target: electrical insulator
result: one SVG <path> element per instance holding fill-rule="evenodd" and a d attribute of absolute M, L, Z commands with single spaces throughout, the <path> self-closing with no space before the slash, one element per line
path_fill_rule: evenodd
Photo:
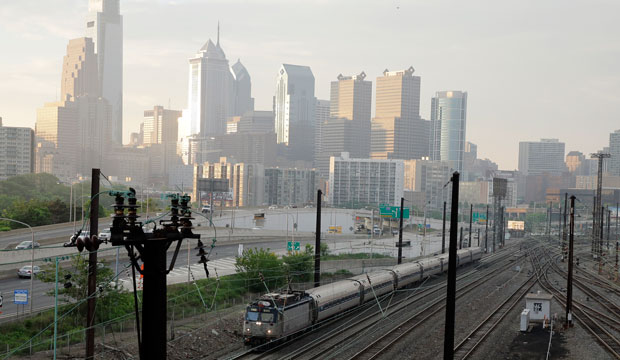
<path fill-rule="evenodd" d="M 263 272 L 259 272 L 259 280 L 260 278 L 261 282 L 264 282 L 265 280 L 264 275 L 261 273 Z"/>

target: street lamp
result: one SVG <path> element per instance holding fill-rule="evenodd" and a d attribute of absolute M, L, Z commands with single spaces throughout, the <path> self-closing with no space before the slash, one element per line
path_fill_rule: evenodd
<path fill-rule="evenodd" d="M 18 223 L 27 226 L 31 232 L 31 264 L 30 285 L 30 289 L 29 293 L 30 299 L 30 315 L 32 315 L 33 307 L 33 296 L 32 294 L 33 290 L 34 268 L 34 250 L 35 246 L 34 237 L 34 232 L 31 226 L 23 222 L 7 218 L 0 218 L 0 220 L 8 221 Z"/>

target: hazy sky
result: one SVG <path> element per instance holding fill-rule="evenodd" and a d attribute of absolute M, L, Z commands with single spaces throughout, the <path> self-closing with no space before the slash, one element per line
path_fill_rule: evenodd
<path fill-rule="evenodd" d="M 124 17 L 124 139 L 137 130 L 144 110 L 158 104 L 180 109 L 187 107 L 188 61 L 209 38 L 216 39 L 217 20 L 221 21 L 221 44 L 231 64 L 239 57 L 250 73 L 257 109 L 270 110 L 278 67 L 282 63 L 309 65 L 315 74 L 317 98 L 329 99 L 329 84 L 339 74 L 356 74 L 364 70 L 372 81 L 385 69 L 396 70 L 413 66 L 422 78 L 421 116 L 430 118 L 430 98 L 439 90 L 468 90 L 467 140 L 478 144 L 479 157 L 489 157 L 505 169 L 517 168 L 518 141 L 554 137 L 566 142 L 566 150 L 594 151 L 607 145 L 610 132 L 620 127 L 620 2 L 616 0 L 602 1 L 508 1 L 486 0 L 450 1 L 439 0 L 411 1 L 380 0 L 372 1 L 324 1 L 266 0 L 262 1 L 208 0 L 121 0 L 121 11 Z M 0 114 L 5 125 L 34 127 L 37 107 L 58 98 L 62 60 L 69 39 L 84 36 L 88 0 L 5 0 L 0 3 Z"/>

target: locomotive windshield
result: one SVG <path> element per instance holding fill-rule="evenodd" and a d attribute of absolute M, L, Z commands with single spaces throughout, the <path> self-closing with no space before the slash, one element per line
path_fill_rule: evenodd
<path fill-rule="evenodd" d="M 275 322 L 275 314 L 269 311 L 272 311 L 272 309 L 260 309 L 252 308 L 247 310 L 246 315 L 246 321 L 250 321 L 254 322 L 258 321 L 269 322 Z"/>
<path fill-rule="evenodd" d="M 259 317 L 259 313 L 254 311 L 247 311 L 246 316 L 246 320 L 249 321 L 258 321 Z"/>

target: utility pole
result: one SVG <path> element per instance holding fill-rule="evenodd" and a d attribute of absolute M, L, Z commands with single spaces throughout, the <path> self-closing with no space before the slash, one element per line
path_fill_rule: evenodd
<path fill-rule="evenodd" d="M 89 249 L 89 254 L 87 298 L 86 350 L 86 359 L 94 359 L 95 343 L 95 332 L 94 323 L 96 304 L 96 298 L 95 294 L 96 290 L 97 256 L 97 245 Z M 96 239 L 98 232 L 98 219 L 100 180 L 100 169 L 93 168 L 91 174 L 91 190 L 90 213 L 90 239 Z M 91 240 L 90 243 L 95 245 L 96 241 Z"/>
<path fill-rule="evenodd" d="M 399 233 L 398 254 L 398 264 L 402 264 L 402 241 L 403 221 L 403 215 L 404 201 L 404 197 L 401 197 L 400 211 L 399 228 Z"/>
<path fill-rule="evenodd" d="M 452 184 L 451 214 L 450 225 L 450 233 L 449 256 L 448 263 L 449 263 L 447 287 L 446 307 L 444 339 L 444 360 L 452 360 L 454 356 L 454 338 L 455 316 L 456 279 L 457 233 L 459 186 L 459 172 L 454 172 L 451 180 Z"/>
<path fill-rule="evenodd" d="M 462 249 L 463 245 L 463 227 L 460 227 L 460 237 L 459 246 L 459 250 Z"/>
<path fill-rule="evenodd" d="M 571 202 L 570 209 L 570 218 L 569 241 L 568 271 L 567 288 L 566 318 L 566 326 L 572 326 L 572 298 L 573 290 L 572 286 L 573 268 L 573 253 L 574 231 L 575 196 L 573 194 L 570 198 Z"/>
<path fill-rule="evenodd" d="M 596 196 L 593 197 L 592 224 L 592 237 L 591 252 L 593 257 L 595 258 L 598 251 L 596 250 L 597 236 L 597 232 L 598 230 L 596 224 L 596 212 L 597 214 L 596 207 L 597 200 Z"/>
<path fill-rule="evenodd" d="M 472 241 L 472 228 L 473 210 L 473 204 L 470 204 L 470 208 L 469 227 L 469 236 L 468 247 L 471 247 Z"/>
<path fill-rule="evenodd" d="M 489 206 L 487 203 L 486 210 L 485 229 L 485 253 L 489 252 L 488 251 L 488 232 L 489 214 Z"/>
<path fill-rule="evenodd" d="M 480 247 L 480 229 L 478 226 L 477 231 L 477 246 Z"/>
<path fill-rule="evenodd" d="M 320 262 L 321 232 L 321 209 L 322 191 L 319 189 L 317 192 L 317 205 L 316 218 L 315 241 L 315 248 L 314 281 L 314 287 L 320 286 Z"/>
<path fill-rule="evenodd" d="M 446 223 L 446 207 L 447 203 L 445 200 L 443 203 L 443 216 L 442 235 L 442 254 L 446 253 L 445 252 L 445 241 Z"/>

